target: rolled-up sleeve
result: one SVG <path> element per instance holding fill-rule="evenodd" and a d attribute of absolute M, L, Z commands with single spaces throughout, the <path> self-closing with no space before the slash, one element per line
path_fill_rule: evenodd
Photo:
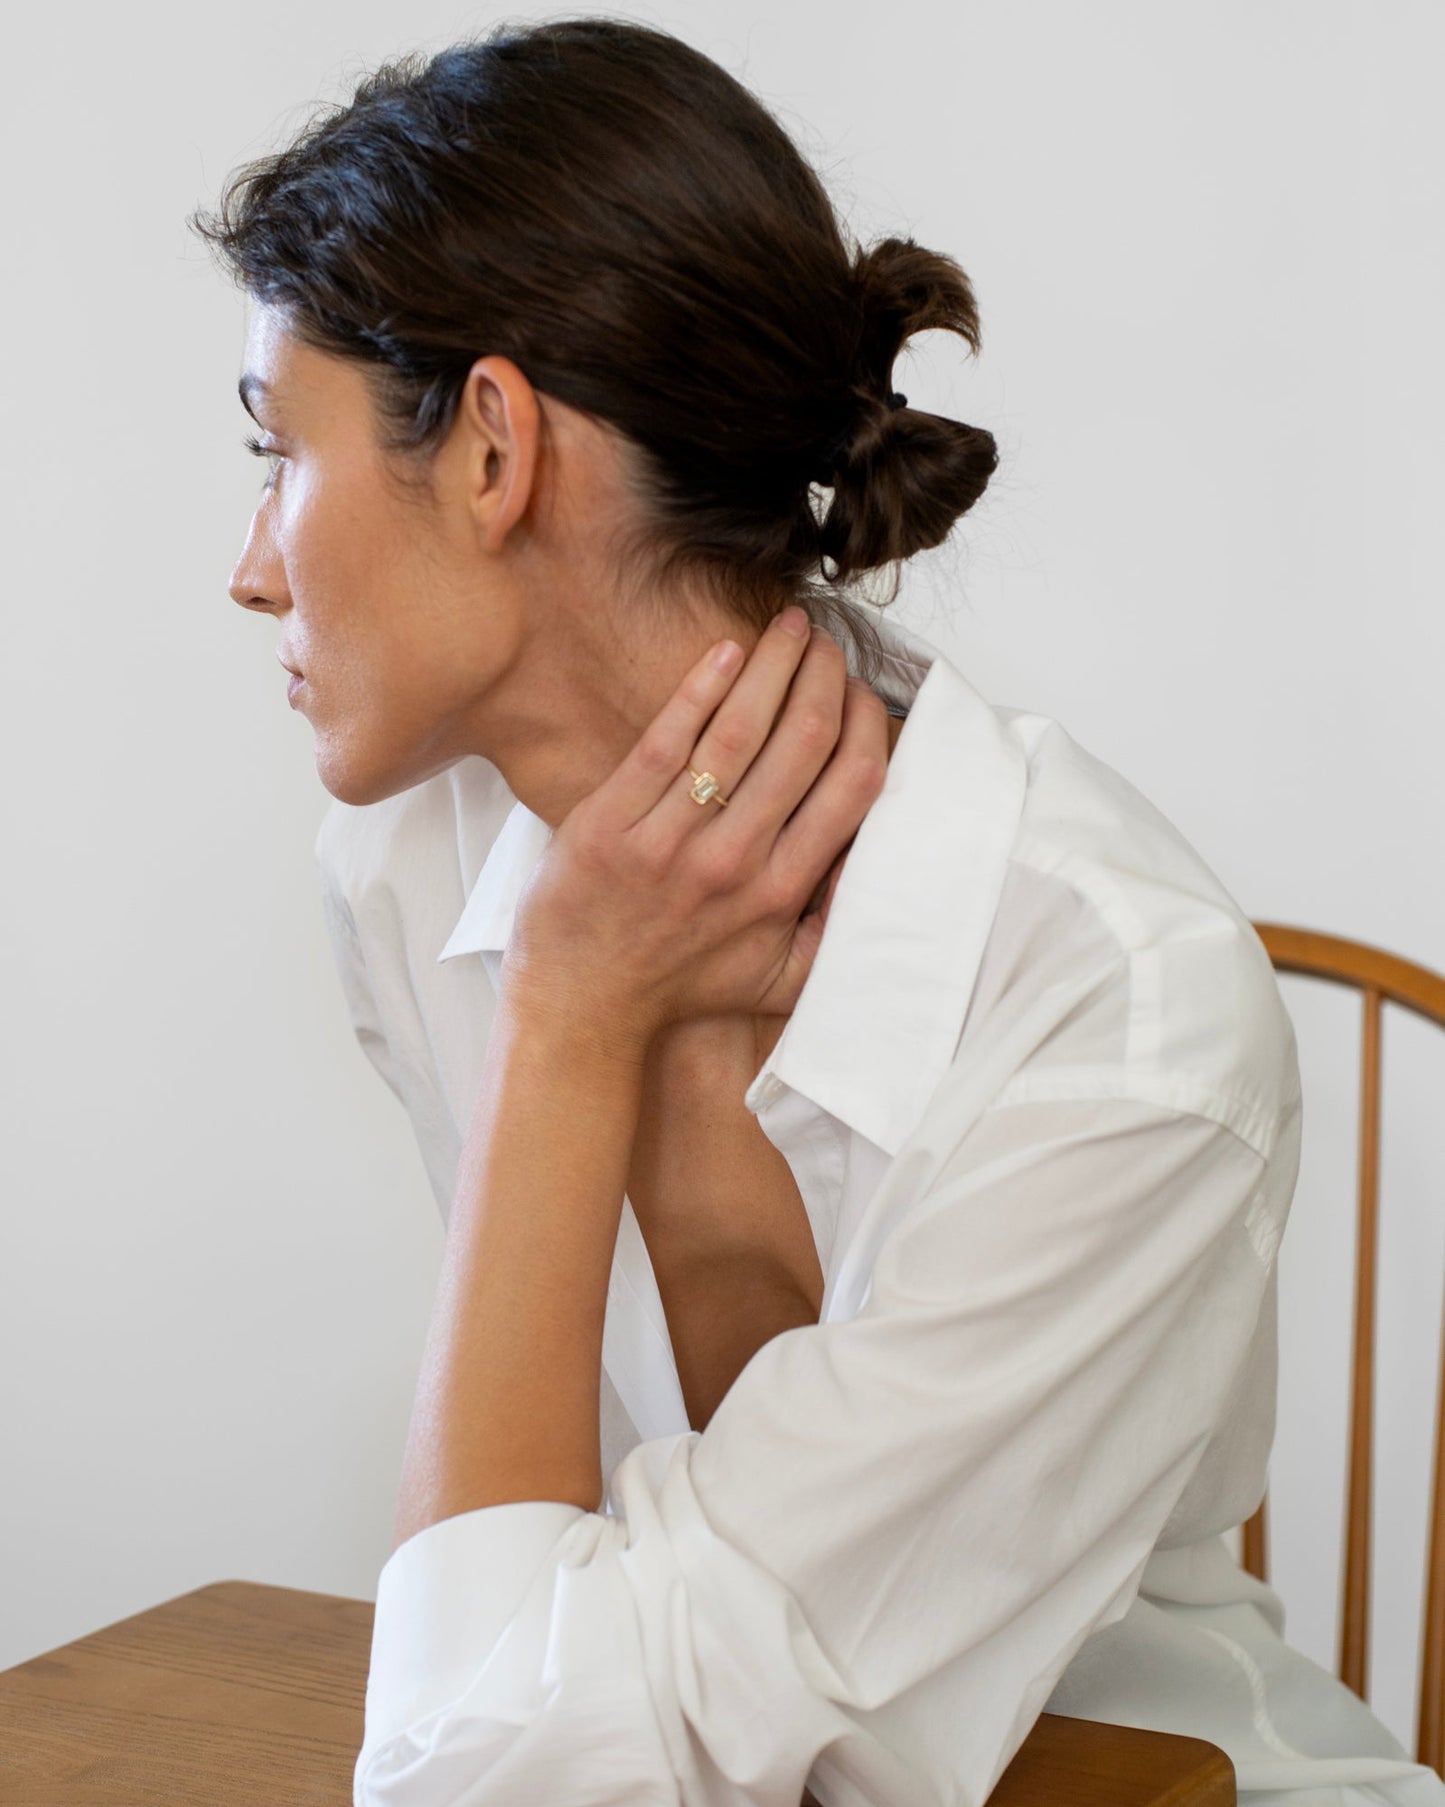
<path fill-rule="evenodd" d="M 877 1250 L 865 1299 L 852 1318 L 787 1331 L 756 1352 L 703 1431 L 642 1443 L 616 1467 L 603 1514 L 553 1502 L 522 1502 L 465 1512 L 422 1530 L 391 1554 L 379 1582 L 364 1742 L 354 1773 L 355 1807 L 675 1807 L 797 1807 L 806 1782 L 826 1807 L 953 1807 L 985 1800 L 1085 1637 L 1122 1615 L 1237 1381 L 1256 1327 L 1288 1198 L 1259 1149 L 1210 1116 L 1089 1086 L 1073 1074 L 1065 1095 L 996 1103 L 953 1139 L 920 1133 L 890 1165 L 870 1203 L 860 1242 Z"/>

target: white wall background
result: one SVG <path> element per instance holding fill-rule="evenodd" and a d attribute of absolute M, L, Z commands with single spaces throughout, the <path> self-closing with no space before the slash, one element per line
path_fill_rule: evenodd
<path fill-rule="evenodd" d="M 238 1577 L 369 1598 L 386 1555 L 407 1420 L 443 1239 L 407 1120 L 352 1041 L 318 909 L 311 844 L 325 805 L 304 716 L 288 711 L 269 624 L 235 608 L 225 587 L 259 485 L 235 395 L 246 313 L 182 222 L 238 161 L 270 148 L 376 59 L 481 30 L 500 14 L 428 0 L 254 1 L 239 13 L 147 0 L 134 7 L 28 8 L 11 30 L 4 136 L 3 829 L 3 1205 L 0 1238 L 0 1667 L 215 1579 Z M 993 700 L 1050 712 L 1171 814 L 1251 915 L 1352 934 L 1445 969 L 1440 498 L 1445 486 L 1442 334 L 1445 12 L 1429 0 L 1234 0 L 1162 6 L 1147 0 L 702 0 L 629 12 L 687 35 L 750 83 L 822 161 L 840 201 L 866 236 L 900 228 L 961 258 L 981 297 L 985 351 L 975 365 L 951 339 L 904 360 L 895 378 L 913 400 L 990 426 L 1005 463 L 954 547 L 914 564 L 899 614 L 943 644 Z M 1276 1573 L 1293 1641 L 1332 1667 L 1354 1149 L 1354 1000 L 1285 979 L 1302 1046 L 1307 1116 L 1304 1170 L 1283 1257 L 1281 1418 L 1273 1475 Z M 1445 1038 L 1399 1014 L 1387 1021 L 1378 1577 L 1373 1704 L 1410 1743 L 1434 1355 L 1445 1261 Z"/>

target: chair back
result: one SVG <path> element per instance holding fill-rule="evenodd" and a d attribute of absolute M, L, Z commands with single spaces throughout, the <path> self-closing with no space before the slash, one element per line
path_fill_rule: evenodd
<path fill-rule="evenodd" d="M 1254 925 L 1277 971 L 1304 975 L 1357 989 L 1362 1005 L 1356 1247 L 1349 1447 L 1338 1676 L 1364 1700 L 1367 1686 L 1371 1527 L 1382 1008 L 1386 1002 L 1402 1006 L 1445 1028 L 1445 975 L 1359 941 L 1284 925 L 1256 921 Z M 1437 1395 L 1420 1670 L 1416 1760 L 1445 1775 L 1445 1475 L 1442 1471 L 1442 1446 L 1445 1442 L 1445 1340 L 1442 1336 Z M 1266 1582 L 1265 1518 L 1267 1494 L 1242 1530 L 1242 1566 Z"/>

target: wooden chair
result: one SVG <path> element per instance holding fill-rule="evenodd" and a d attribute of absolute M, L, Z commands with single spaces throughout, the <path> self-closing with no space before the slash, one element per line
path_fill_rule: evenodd
<path fill-rule="evenodd" d="M 1309 976 L 1358 989 L 1363 1001 L 1357 1219 L 1349 1457 L 1338 1674 L 1362 1699 L 1366 1699 L 1369 1613 L 1382 1006 L 1386 1001 L 1403 1006 L 1445 1029 L 1445 975 L 1359 941 L 1274 923 L 1258 922 L 1254 925 L 1277 971 Z M 1445 1775 L 1445 1469 L 1445 1348 L 1442 1344 L 1434 1449 L 1427 1575 L 1424 1598 L 1416 1760 Z M 1242 1566 L 1255 1577 L 1267 1581 L 1264 1500 L 1243 1527 Z"/>

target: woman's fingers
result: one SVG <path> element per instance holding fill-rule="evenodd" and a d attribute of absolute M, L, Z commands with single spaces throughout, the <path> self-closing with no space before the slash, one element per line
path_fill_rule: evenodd
<path fill-rule="evenodd" d="M 693 750 L 704 726 L 730 688 L 745 660 L 742 647 L 728 640 L 713 646 L 692 668 L 602 788 L 626 828 L 650 813 L 690 762 Z"/>
<path fill-rule="evenodd" d="M 712 772 L 729 804 L 726 815 L 719 811 L 708 836 L 721 860 L 755 849 L 761 835 L 772 838 L 825 761 L 837 736 L 841 713 L 841 680 L 847 666 L 841 648 L 821 629 L 812 627 L 800 610 L 790 609 L 774 619 L 759 639 L 748 662 L 700 736 L 691 761 L 694 770 Z M 800 616 L 801 633 L 789 626 L 794 614 Z M 825 674 L 830 664 L 836 667 L 831 687 Z"/>
<path fill-rule="evenodd" d="M 655 824 L 668 840 L 705 832 L 709 871 L 748 882 L 764 871 L 786 905 L 801 911 L 880 790 L 887 763 L 887 710 L 862 680 L 849 680 L 844 649 L 819 626 L 794 645 L 780 620 L 774 620 L 701 734 L 690 761 L 694 770 L 712 772 L 728 802 L 726 813 L 709 811 L 699 823 L 683 786 L 674 783 L 675 801 L 665 804 Z"/>
<path fill-rule="evenodd" d="M 848 680 L 845 652 L 831 636 L 802 617 L 803 634 L 790 631 L 787 610 L 769 625 L 749 656 L 723 670 L 715 661 L 716 647 L 694 666 L 609 781 L 610 805 L 625 828 L 652 817 L 648 831 L 665 853 L 683 838 L 706 829 L 710 869 L 747 880 L 767 870 L 778 895 L 801 908 L 819 886 L 882 787 L 887 765 L 887 714 L 881 701 L 859 680 Z M 712 773 L 728 807 L 699 806 L 687 795 L 686 769 Z"/>
<path fill-rule="evenodd" d="M 756 839 L 760 829 L 768 828 L 774 837 L 798 806 L 834 752 L 842 728 L 847 662 L 842 647 L 824 630 L 815 626 L 779 719 L 743 768 L 729 795 L 739 798 L 733 821 L 718 824 L 716 838 L 722 856 Z M 704 740 L 727 732 L 726 721 L 735 701 L 731 695 L 707 730 Z"/>
<path fill-rule="evenodd" d="M 802 910 L 885 786 L 889 760 L 889 717 L 885 704 L 861 679 L 852 678 L 846 682 L 842 726 L 829 760 L 777 837 L 770 865 L 782 894 Z"/>
<path fill-rule="evenodd" d="M 629 826 L 647 814 L 672 792 L 694 812 L 699 809 L 678 779 L 690 765 L 696 772 L 712 771 L 722 795 L 727 798 L 764 741 L 807 647 L 809 623 L 804 615 L 801 634 L 791 631 L 781 616 L 770 623 L 751 654 L 720 671 L 714 663 L 715 647 L 690 671 L 614 774 L 614 801 Z M 708 803 L 709 814 L 723 815 L 722 807 Z"/>

